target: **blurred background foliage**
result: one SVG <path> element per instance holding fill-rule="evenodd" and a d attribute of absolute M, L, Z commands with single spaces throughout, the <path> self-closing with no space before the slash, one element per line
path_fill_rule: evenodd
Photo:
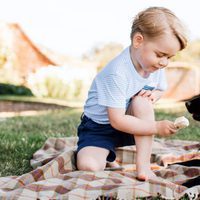
<path fill-rule="evenodd" d="M 85 98 L 85 94 L 91 82 L 94 75 L 87 77 L 91 72 L 92 74 L 91 69 L 84 69 L 84 66 L 77 71 L 73 71 L 74 66 L 66 63 L 64 65 L 66 66 L 54 66 L 44 67 L 47 68 L 42 70 L 38 69 L 33 73 L 30 74 L 26 77 L 22 76 L 16 68 L 12 58 L 13 58 L 12 52 L 10 52 L 8 48 L 0 47 L 0 83 L 4 83 L 1 86 L 1 94 L 6 93 L 14 94 L 21 95 L 19 94 L 28 95 L 33 95 L 37 97 L 43 97 L 63 99 L 80 99 L 80 100 Z M 116 43 L 109 43 L 96 46 L 82 56 L 82 62 L 88 61 L 86 62 L 97 63 L 93 66 L 96 71 L 100 71 L 108 62 L 116 56 L 122 51 L 124 47 L 120 44 Z M 192 41 L 188 44 L 187 48 L 180 52 L 170 60 L 177 61 L 185 62 L 193 64 L 198 67 L 200 66 L 200 39 L 198 40 Z M 20 91 L 24 91 L 19 93 L 19 88 L 13 86 L 23 86 Z M 88 81 L 85 85 L 85 78 Z"/>
<path fill-rule="evenodd" d="M 97 70 L 98 71 L 99 71 L 111 60 L 116 56 L 123 50 L 123 46 L 121 44 L 115 43 L 110 43 L 106 44 L 93 47 L 89 53 L 83 55 L 83 59 L 98 63 Z"/>
<path fill-rule="evenodd" d="M 197 66 L 200 66 L 200 39 L 196 40 L 189 42 L 187 47 L 183 50 L 177 53 L 177 55 L 172 58 L 172 61 L 180 61 L 187 62 L 193 64 L 197 64 Z"/>
<path fill-rule="evenodd" d="M 83 85 L 84 85 L 82 80 L 80 76 L 78 78 L 73 70 L 66 69 L 66 67 L 60 67 L 50 66 L 48 67 L 42 68 L 38 70 L 34 73 L 30 74 L 27 80 L 27 84 L 28 86 L 36 97 L 45 97 L 59 99 L 65 99 L 70 100 L 77 99 L 81 99 L 82 95 Z"/>
<path fill-rule="evenodd" d="M 24 86 L 20 86 L 9 84 L 4 83 L 0 83 L 0 95 L 15 95 L 19 96 L 17 95 L 22 96 L 33 96 L 33 95 L 32 91 L 28 88 Z"/>

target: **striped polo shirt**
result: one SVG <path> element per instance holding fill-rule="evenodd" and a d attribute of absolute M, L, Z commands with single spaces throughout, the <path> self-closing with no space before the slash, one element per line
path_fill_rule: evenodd
<path fill-rule="evenodd" d="M 101 124 L 109 124 L 109 121 L 107 111 L 107 107 L 116 108 L 123 108 L 127 109 L 129 104 L 132 97 L 140 91 L 143 87 L 149 86 L 159 90 L 165 90 L 167 87 L 165 75 L 163 69 L 160 69 L 149 75 L 148 78 L 143 78 L 136 70 L 131 60 L 130 53 L 130 47 L 127 47 L 123 52 L 109 62 L 96 76 L 92 83 L 92 84 L 88 93 L 88 97 L 85 103 L 84 108 L 84 114 L 95 122 Z"/>

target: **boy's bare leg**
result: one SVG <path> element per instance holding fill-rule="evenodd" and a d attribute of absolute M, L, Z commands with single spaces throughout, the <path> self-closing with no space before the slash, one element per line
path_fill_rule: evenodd
<path fill-rule="evenodd" d="M 137 176 L 139 180 L 146 180 L 150 178 L 155 178 L 156 176 L 152 171 L 150 167 L 150 161 L 152 149 L 152 136 L 136 136 L 135 138 L 137 151 L 136 158 L 136 164 Z M 145 151 L 144 149 L 145 146 Z"/>
<path fill-rule="evenodd" d="M 77 167 L 79 170 L 88 171 L 101 171 L 105 169 L 106 165 L 106 159 L 109 153 L 110 152 L 106 149 L 98 147 L 90 146 L 86 147 L 85 147 L 80 150 L 77 155 Z"/>
<path fill-rule="evenodd" d="M 136 146 L 137 153 L 136 154 L 136 165 L 137 175 L 138 179 L 142 180 L 146 180 L 149 178 L 156 178 L 156 176 L 151 170 L 150 166 L 150 162 L 151 154 L 152 150 L 153 136 L 136 136 L 134 135 Z M 132 115 L 141 119 L 148 120 L 155 120 L 153 106 L 151 102 L 151 101 L 144 97 L 139 96 L 135 96 L 137 97 L 134 97 L 128 109 L 127 114 Z"/>

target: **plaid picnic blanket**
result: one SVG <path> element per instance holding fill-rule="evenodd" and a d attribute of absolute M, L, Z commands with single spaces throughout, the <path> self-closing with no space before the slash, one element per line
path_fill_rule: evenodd
<path fill-rule="evenodd" d="M 140 197 L 154 197 L 158 196 L 164 199 L 179 199 L 185 197 L 189 197 L 186 199 L 200 199 L 200 183 L 189 187 L 183 185 L 189 181 L 194 180 L 199 181 L 200 171 L 199 163 L 200 159 L 200 143 L 179 141 L 165 141 L 160 139 L 156 139 L 153 150 L 152 159 L 152 168 L 160 179 L 159 181 L 150 180 L 145 182 L 138 181 L 136 178 L 135 167 L 135 146 L 128 146 L 117 149 L 117 160 L 125 169 L 117 171 L 108 171 L 108 170 L 96 172 L 77 171 L 75 166 L 74 155 L 76 147 L 77 138 L 71 137 L 69 138 L 49 138 L 45 143 L 42 148 L 35 153 L 31 161 L 34 170 L 20 176 L 0 177 L 0 199 L 18 199 L 22 200 L 43 199 L 69 199 L 73 200 L 92 199 L 110 199 L 131 200 Z M 198 164 L 195 166 L 186 166 L 179 164 L 182 162 L 193 162 Z"/>

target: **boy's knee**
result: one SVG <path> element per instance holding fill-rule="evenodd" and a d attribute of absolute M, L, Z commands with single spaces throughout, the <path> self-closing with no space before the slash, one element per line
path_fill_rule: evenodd
<path fill-rule="evenodd" d="M 128 109 L 128 110 L 127 114 L 144 119 L 152 119 L 153 121 L 154 117 L 154 110 L 152 102 L 147 98 L 139 96 L 135 96 L 132 100 L 132 101 Z"/>
<path fill-rule="evenodd" d="M 147 98 L 139 96 L 135 96 L 132 100 L 130 107 L 130 108 L 132 112 L 132 113 L 136 110 L 140 110 L 142 109 L 143 111 L 148 110 L 146 111 L 151 110 L 153 110 L 153 105 L 151 101 Z"/>
<path fill-rule="evenodd" d="M 87 171 L 100 171 L 104 170 L 105 166 L 99 163 L 96 159 L 92 158 L 87 158 L 83 159 L 78 159 L 77 162 L 77 166 L 78 170 Z"/>

